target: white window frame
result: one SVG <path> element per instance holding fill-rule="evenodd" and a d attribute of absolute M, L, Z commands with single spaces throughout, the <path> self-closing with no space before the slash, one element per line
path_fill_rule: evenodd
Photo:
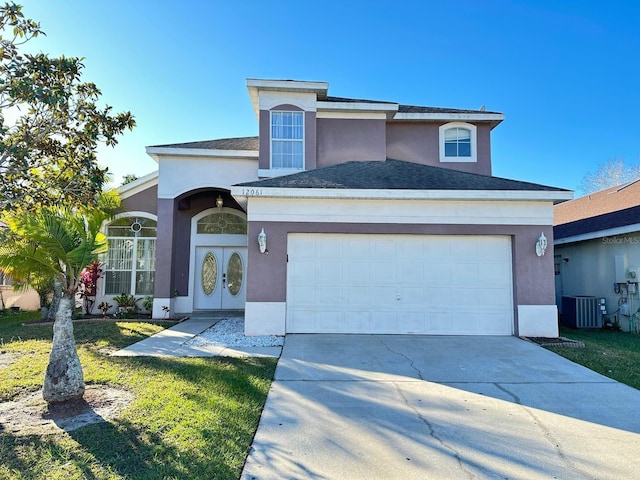
<path fill-rule="evenodd" d="M 106 276 L 110 271 L 105 267 L 103 275 L 102 290 L 105 296 L 111 297 L 125 293 L 137 296 L 153 296 L 153 292 L 149 294 L 139 293 L 135 293 L 136 283 L 136 275 L 138 271 L 136 267 L 137 243 L 141 240 L 155 240 L 155 248 L 157 248 L 157 216 L 144 212 L 127 212 L 116 215 L 114 219 L 104 225 L 104 232 L 107 236 L 107 240 L 125 239 L 133 242 L 132 250 L 133 254 L 132 261 L 130 291 L 128 292 L 107 293 L 107 283 Z M 116 220 L 122 219 L 120 218 L 145 218 L 156 222 L 156 237 L 128 237 L 108 236 L 108 227 Z M 104 262 L 108 261 L 108 251 L 104 258 Z M 154 276 L 154 285 L 155 283 L 155 274 Z"/>
<path fill-rule="evenodd" d="M 439 159 L 441 163 L 454 162 L 477 163 L 477 127 L 472 124 L 464 122 L 451 122 L 440 126 L 439 129 Z M 471 155 L 469 156 L 445 156 L 445 132 L 453 128 L 463 128 L 470 131 Z"/>
<path fill-rule="evenodd" d="M 269 131 L 270 141 L 269 145 L 270 151 L 270 169 L 276 171 L 280 174 L 296 173 L 305 170 L 305 146 L 306 142 L 305 115 L 305 111 L 279 110 L 270 110 L 269 125 Z M 300 168 L 274 167 L 273 162 L 273 144 L 274 140 L 279 141 L 288 141 L 301 143 L 302 147 L 302 160 Z M 300 115 L 302 119 L 302 139 L 273 138 L 273 118 L 274 114 L 282 114 L 284 113 L 288 113 Z"/>

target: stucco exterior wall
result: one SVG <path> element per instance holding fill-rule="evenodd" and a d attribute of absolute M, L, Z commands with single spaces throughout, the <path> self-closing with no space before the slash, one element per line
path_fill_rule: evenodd
<path fill-rule="evenodd" d="M 8 309 L 12 307 L 18 307 L 22 310 L 38 310 L 40 307 L 40 300 L 39 296 L 35 290 L 29 289 L 26 291 L 14 291 L 13 286 L 0 286 L 5 306 Z"/>
<path fill-rule="evenodd" d="M 443 123 L 389 122 L 386 127 L 386 157 L 401 160 L 486 175 L 491 175 L 491 160 L 490 129 L 489 125 L 478 124 L 476 132 L 477 144 L 477 163 L 454 162 L 440 163 L 439 158 L 439 128 Z"/>
<path fill-rule="evenodd" d="M 629 295 L 623 287 L 618 294 L 614 292 L 614 285 L 616 281 L 615 272 L 615 256 L 620 255 L 627 255 L 627 263 L 629 268 L 640 267 L 640 231 L 632 233 L 600 238 L 556 246 L 555 251 L 559 266 L 558 301 L 564 295 L 578 295 L 593 296 L 606 299 L 607 312 L 614 313 L 618 308 L 619 300 L 624 297 L 630 298 L 631 313 L 635 312 L 640 306 L 640 298 L 638 293 Z M 623 329 L 628 330 L 629 326 L 629 317 L 615 314 Z M 561 301 L 557 307 L 561 310 Z"/>
<path fill-rule="evenodd" d="M 244 182 L 253 181 L 258 178 L 258 159 L 254 157 L 219 157 L 197 156 L 168 156 L 162 158 L 159 164 L 158 199 L 173 199 L 195 190 L 214 187 L 229 189 L 231 185 Z"/>
<path fill-rule="evenodd" d="M 350 161 L 383 161 L 386 157 L 386 135 L 385 120 L 365 119 L 346 119 L 322 118 L 317 120 L 317 168 L 324 167 Z"/>
<path fill-rule="evenodd" d="M 146 212 L 157 215 L 158 188 L 156 184 L 142 191 L 123 199 L 121 203 L 122 211 L 139 211 Z"/>

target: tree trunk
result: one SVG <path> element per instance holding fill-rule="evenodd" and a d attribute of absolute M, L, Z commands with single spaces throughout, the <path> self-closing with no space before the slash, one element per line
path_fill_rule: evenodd
<path fill-rule="evenodd" d="M 43 386 L 43 397 L 49 403 L 56 403 L 80 399 L 84 395 L 85 387 L 82 368 L 77 352 L 73 333 L 72 314 L 75 301 L 74 297 L 65 292 L 59 302 L 53 330 L 53 342 Z"/>
<path fill-rule="evenodd" d="M 51 304 L 49 308 L 47 319 L 49 321 L 55 321 L 60 301 L 62 297 L 62 283 L 60 279 L 56 276 L 54 280 L 53 294 Z"/>

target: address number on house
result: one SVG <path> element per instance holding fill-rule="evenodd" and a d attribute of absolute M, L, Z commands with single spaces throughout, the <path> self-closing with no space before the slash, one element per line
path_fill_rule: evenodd
<path fill-rule="evenodd" d="M 244 188 L 243 187 L 242 194 L 242 195 L 251 196 L 262 196 L 262 189 Z"/>

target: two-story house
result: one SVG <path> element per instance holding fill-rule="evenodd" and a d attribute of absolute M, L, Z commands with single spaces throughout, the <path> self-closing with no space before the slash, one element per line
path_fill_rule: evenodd
<path fill-rule="evenodd" d="M 110 241 L 103 292 L 105 298 L 122 292 L 154 296 L 153 317 L 204 310 L 244 309 L 247 335 L 305 332 L 557 336 L 557 310 L 554 302 L 553 203 L 571 198 L 571 191 L 491 176 L 491 131 L 504 120 L 503 114 L 489 111 L 409 106 L 391 102 L 332 97 L 325 82 L 248 79 L 247 84 L 258 125 L 259 136 L 151 146 L 146 151 L 158 164 L 158 172 L 121 188 L 126 212 L 106 228 Z M 546 237 L 550 252 L 543 256 Z"/>

